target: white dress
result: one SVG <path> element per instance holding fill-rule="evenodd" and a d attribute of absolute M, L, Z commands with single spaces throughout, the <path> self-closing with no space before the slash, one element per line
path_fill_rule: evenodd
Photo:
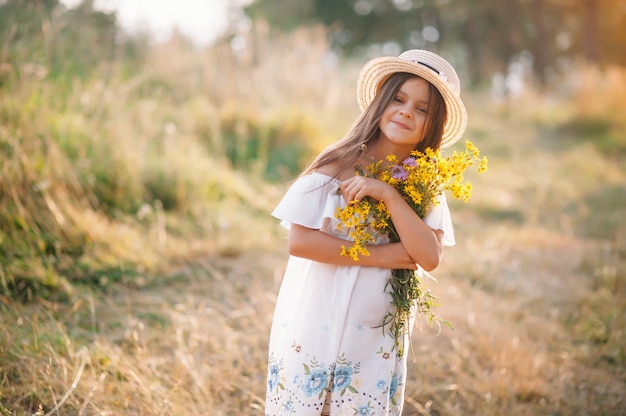
<path fill-rule="evenodd" d="M 400 415 L 403 403 L 407 351 L 401 358 L 392 349 L 394 340 L 387 332 L 383 333 L 380 324 L 390 308 L 391 299 L 385 288 L 391 270 L 375 267 L 337 266 L 290 256 L 278 297 L 270 337 L 265 416 L 291 415 L 306 416 L 320 416 L 331 379 L 331 415 Z M 346 230 L 337 230 L 336 208 L 345 206 L 346 202 L 338 190 L 340 181 L 317 172 L 298 178 L 290 188 L 272 214 L 287 228 L 293 223 L 316 229 L 347 240 Z M 424 220 L 431 228 L 444 230 L 444 245 L 454 245 L 454 234 L 446 198 L 442 196 L 438 205 L 432 208 Z"/>

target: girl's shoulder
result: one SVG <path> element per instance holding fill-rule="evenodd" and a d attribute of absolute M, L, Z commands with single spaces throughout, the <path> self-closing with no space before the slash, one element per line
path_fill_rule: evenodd
<path fill-rule="evenodd" d="M 354 176 L 354 171 L 346 169 L 338 163 L 335 162 L 316 168 L 314 172 L 319 174 L 333 178 L 339 181 L 342 181 Z"/>

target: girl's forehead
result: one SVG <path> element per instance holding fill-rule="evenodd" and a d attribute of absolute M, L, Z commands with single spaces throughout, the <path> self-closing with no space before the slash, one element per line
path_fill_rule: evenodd
<path fill-rule="evenodd" d="M 409 95 L 421 96 L 429 96 L 429 85 L 428 81 L 418 77 L 407 79 L 400 87 L 398 92 Z"/>
<path fill-rule="evenodd" d="M 429 83 L 428 81 L 423 78 L 416 76 L 415 76 L 405 80 L 401 85 L 404 86 L 408 84 L 413 84 L 418 85 L 416 84 L 423 85 L 428 85 Z"/>

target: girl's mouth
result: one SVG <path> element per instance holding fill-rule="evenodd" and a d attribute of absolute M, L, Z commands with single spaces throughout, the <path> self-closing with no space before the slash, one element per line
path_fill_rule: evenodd
<path fill-rule="evenodd" d="M 399 127 L 403 129 L 407 129 L 408 130 L 410 129 L 409 126 L 401 122 L 397 121 L 392 121 L 392 123 L 393 123 Z"/>

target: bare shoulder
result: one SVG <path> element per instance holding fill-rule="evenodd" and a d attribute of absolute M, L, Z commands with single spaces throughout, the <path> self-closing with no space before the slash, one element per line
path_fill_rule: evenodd
<path fill-rule="evenodd" d="M 336 163 L 331 163 L 333 164 L 327 164 L 323 166 L 321 166 L 315 169 L 316 172 L 327 176 L 336 177 L 339 172 L 338 167 Z"/>
<path fill-rule="evenodd" d="M 331 163 L 320 167 L 315 170 L 317 172 L 324 175 L 336 178 L 342 181 L 350 177 L 354 176 L 354 171 L 350 169 L 346 169 L 338 163 Z"/>

